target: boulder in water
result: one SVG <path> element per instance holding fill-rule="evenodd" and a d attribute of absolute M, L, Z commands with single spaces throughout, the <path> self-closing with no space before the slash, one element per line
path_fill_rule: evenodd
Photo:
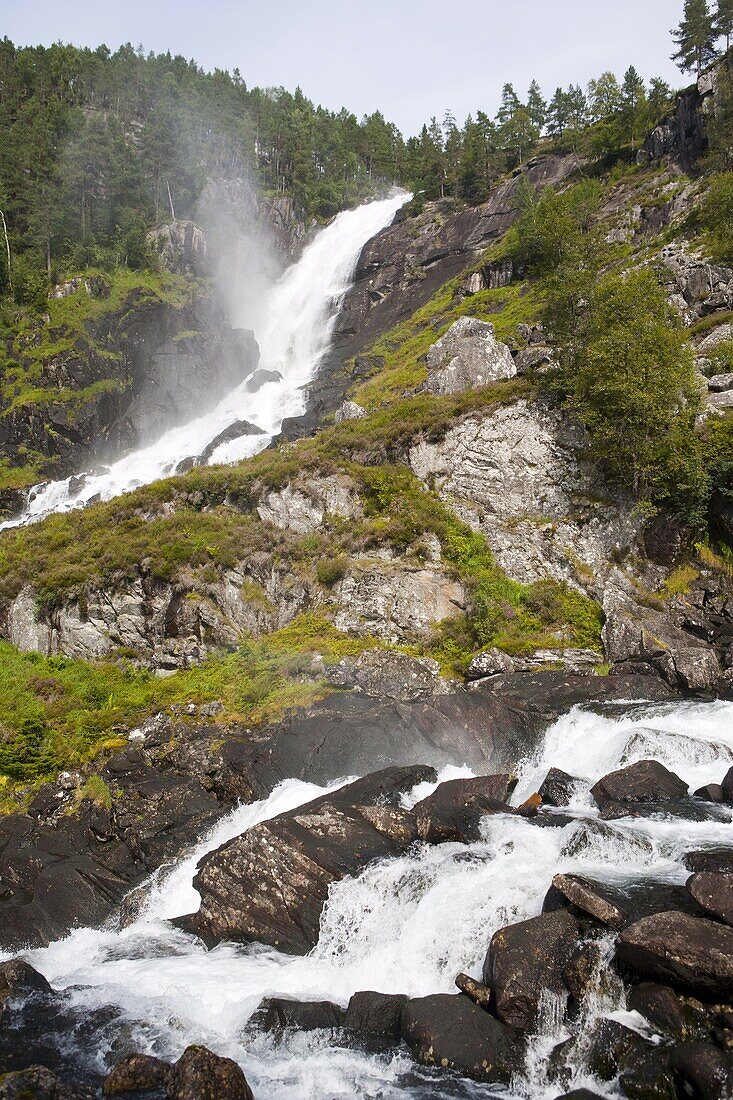
<path fill-rule="evenodd" d="M 172 1068 L 167 1078 L 165 1087 L 168 1100 L 254 1100 L 252 1092 L 240 1067 L 231 1059 L 217 1056 L 205 1047 L 194 1045 L 188 1047 Z"/>
<path fill-rule="evenodd" d="M 709 872 L 701 872 L 692 875 L 685 885 L 694 899 L 707 913 L 729 925 L 733 925 L 733 873 Z"/>
<path fill-rule="evenodd" d="M 709 1019 L 703 1006 L 693 999 L 683 999 L 669 986 L 655 982 L 642 982 L 632 988 L 629 995 L 629 1007 L 638 1012 L 648 1020 L 655 1030 L 676 1040 L 705 1039 L 709 1038 L 711 1030 Z"/>
<path fill-rule="evenodd" d="M 133 1092 L 145 1092 L 164 1086 L 171 1068 L 170 1063 L 155 1057 L 143 1054 L 134 1054 L 120 1061 L 105 1079 L 103 1090 L 105 1096 L 115 1096 Z"/>
<path fill-rule="evenodd" d="M 604 817 L 621 816 L 632 811 L 637 804 L 653 804 L 680 800 L 687 797 L 688 787 L 681 778 L 658 762 L 653 760 L 643 760 L 603 776 L 591 789 L 591 793 Z"/>
<path fill-rule="evenodd" d="M 733 804 L 733 765 L 725 775 L 721 784 L 724 799 L 728 804 Z"/>
<path fill-rule="evenodd" d="M 455 983 L 457 988 L 479 1006 L 487 1011 L 490 1009 L 492 992 L 490 988 L 477 980 L 464 973 L 460 973 L 456 976 Z"/>
<path fill-rule="evenodd" d="M 494 934 L 483 966 L 483 982 L 494 991 L 496 1014 L 503 1022 L 519 1029 L 528 1029 L 537 1022 L 541 998 L 545 992 L 567 1000 L 568 990 L 563 974 L 580 938 L 580 930 L 577 920 L 566 910 L 558 910 L 501 929 Z"/>
<path fill-rule="evenodd" d="M 729 998 L 733 982 L 733 930 L 714 921 L 680 912 L 664 912 L 643 918 L 622 931 L 616 942 L 616 954 L 620 961 L 638 972 L 687 990 L 704 998 Z"/>
<path fill-rule="evenodd" d="M 263 368 L 259 368 L 246 380 L 245 387 L 249 393 L 253 393 L 257 392 L 267 383 L 282 381 L 283 377 L 279 371 L 275 370 L 268 370 Z"/>
<path fill-rule="evenodd" d="M 17 997 L 24 997 L 34 993 L 53 995 L 53 989 L 45 978 L 28 963 L 24 959 L 16 958 L 0 964 L 0 1005 L 6 1000 Z"/>
<path fill-rule="evenodd" d="M 441 783 L 434 792 L 416 804 L 414 808 L 418 832 L 421 839 L 431 843 L 450 841 L 464 842 L 477 839 L 479 834 L 479 823 L 484 815 L 508 810 L 506 803 L 517 783 L 516 777 L 507 774 L 483 776 L 471 779 L 457 779 Z"/>
<path fill-rule="evenodd" d="M 54 1073 L 43 1065 L 34 1065 L 21 1071 L 11 1072 L 0 1076 L 0 1100 L 92 1100 L 94 1093 L 64 1085 Z"/>
<path fill-rule="evenodd" d="M 231 442 L 244 437 L 266 435 L 264 431 L 254 424 L 245 420 L 237 420 L 219 433 L 206 447 L 202 452 L 197 461 L 198 465 L 206 465 L 218 447 L 224 443 Z"/>
<path fill-rule="evenodd" d="M 252 1022 L 259 1023 L 263 1030 L 270 1032 L 281 1032 L 287 1029 L 296 1029 L 306 1031 L 341 1027 L 344 1023 L 345 1012 L 339 1005 L 328 1001 L 302 1001 L 283 998 L 269 998 L 262 1001 Z"/>
<path fill-rule="evenodd" d="M 206 942 L 230 939 L 242 942 L 259 941 L 293 954 L 305 953 L 317 944 L 320 918 L 330 885 L 348 875 L 357 874 L 374 859 L 401 854 L 413 839 L 409 814 L 388 805 L 417 783 L 436 774 L 429 767 L 391 768 L 364 778 L 297 809 L 260 824 L 204 857 L 194 882 L 202 897 L 196 924 Z"/>
<path fill-rule="evenodd" d="M 555 807 L 563 807 L 568 805 L 572 797 L 573 789 L 578 782 L 577 778 L 558 768 L 552 767 L 548 772 L 538 791 L 544 805 Z"/>
<path fill-rule="evenodd" d="M 557 874 L 552 881 L 553 887 L 569 901 L 573 906 L 611 928 L 618 930 L 623 927 L 627 919 L 625 911 L 610 898 L 604 895 L 603 889 L 592 882 L 580 876 L 568 874 Z"/>
<path fill-rule="evenodd" d="M 408 999 L 405 995 L 383 993 L 371 991 L 360 991 L 353 994 L 349 1002 L 344 1021 L 344 1027 L 353 1031 L 386 1038 L 398 1038 L 401 1033 L 401 1019 L 402 1011 Z"/>
<path fill-rule="evenodd" d="M 698 1097 L 704 1100 L 729 1100 L 733 1093 L 733 1059 L 730 1053 L 708 1043 L 692 1042 L 678 1045 L 671 1054 L 670 1063 L 675 1078 L 681 1087 L 681 1095 Z"/>
<path fill-rule="evenodd" d="M 423 1064 L 455 1070 L 477 1080 L 508 1084 L 513 1074 L 523 1068 L 524 1048 L 515 1031 L 499 1021 L 464 995 L 460 994 L 438 994 L 406 1001 L 402 1016 L 402 1034 L 415 1057 Z"/>
<path fill-rule="evenodd" d="M 693 873 L 702 872 L 719 872 L 733 874 L 733 847 L 729 848 L 714 848 L 686 853 L 682 858 L 682 862 L 687 869 Z"/>

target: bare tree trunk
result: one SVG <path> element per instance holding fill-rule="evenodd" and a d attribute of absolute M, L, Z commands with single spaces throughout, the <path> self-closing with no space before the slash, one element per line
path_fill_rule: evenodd
<path fill-rule="evenodd" d="M 170 181 L 166 180 L 166 184 L 168 196 L 171 215 L 172 220 L 175 221 L 176 220 L 174 208 L 169 182 Z"/>
<path fill-rule="evenodd" d="M 11 266 L 11 254 L 7 229 L 4 213 L 0 210 L 0 216 L 2 220 L 4 234 L 6 246 L 8 270 L 8 281 L 11 298 L 13 295 L 13 288 Z"/>

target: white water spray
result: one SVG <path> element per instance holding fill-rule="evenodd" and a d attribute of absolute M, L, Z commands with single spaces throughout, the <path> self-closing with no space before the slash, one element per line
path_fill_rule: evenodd
<path fill-rule="evenodd" d="M 251 422 L 265 434 L 244 436 L 215 448 L 209 463 L 231 463 L 245 458 L 264 448 L 279 432 L 284 419 L 304 413 L 303 387 L 310 381 L 328 345 L 339 308 L 362 249 L 368 240 L 390 223 L 409 195 L 400 191 L 393 196 L 340 214 L 322 230 L 270 292 L 260 330 L 255 334 L 260 347 L 262 369 L 280 372 L 281 380 L 268 382 L 256 393 L 249 392 L 244 381 L 204 415 L 167 432 L 155 442 L 115 462 L 105 473 L 86 476 L 79 492 L 77 479 L 68 478 L 33 487 L 25 513 L 0 525 L 0 530 L 38 520 L 51 513 L 69 511 L 97 499 L 105 500 L 174 473 L 180 462 L 197 457 L 226 429 L 241 419 Z"/>
<path fill-rule="evenodd" d="M 515 1100 L 549 1100 L 561 1090 L 546 1077 L 550 1050 L 564 1033 L 558 1005 L 548 1000 L 538 1034 L 530 1043 L 525 1073 L 516 1078 L 509 1093 L 437 1075 L 414 1065 L 404 1049 L 373 1055 L 338 1042 L 328 1033 L 292 1033 L 279 1043 L 267 1034 L 248 1035 L 245 1024 L 263 997 L 277 995 L 311 1000 L 330 999 L 345 1005 L 353 991 L 367 989 L 416 995 L 455 991 L 454 978 L 460 969 L 478 977 L 491 936 L 500 927 L 538 914 L 554 873 L 577 873 L 621 886 L 647 877 L 681 885 L 689 874 L 681 860 L 686 851 L 730 845 L 732 810 L 720 810 L 721 819 L 696 822 L 659 818 L 628 818 L 600 825 L 588 795 L 579 793 L 575 808 L 581 819 L 560 828 L 539 828 L 518 816 L 496 815 L 485 819 L 482 840 L 472 844 L 418 845 L 400 858 L 378 861 L 358 876 L 333 885 L 322 917 L 319 943 L 307 957 L 291 957 L 265 947 L 225 943 L 208 952 L 196 939 L 172 927 L 165 919 L 191 911 L 198 903 L 191 882 L 197 861 L 208 851 L 252 825 L 313 798 L 324 789 L 288 779 L 264 801 L 232 811 L 174 870 L 153 877 L 146 907 L 133 925 L 120 931 L 83 929 L 27 957 L 83 1014 L 107 1004 L 117 1007 L 137 1049 L 175 1058 L 189 1042 L 201 1042 L 241 1063 L 258 1100 L 313 1100 L 324 1098 L 511 1097 Z M 607 708 L 603 715 L 575 708 L 551 727 L 535 757 L 520 764 L 516 802 L 535 789 L 551 765 L 564 767 L 583 780 L 581 789 L 610 770 L 647 755 L 650 744 L 691 787 L 720 780 L 733 752 L 733 703 L 672 703 Z M 583 1026 L 604 1015 L 640 1027 L 641 1018 L 625 1012 L 620 983 L 607 982 L 585 1006 Z M 592 1080 L 582 1060 L 582 1043 L 573 1070 L 573 1087 L 588 1086 L 601 1095 L 614 1095 L 607 1084 Z M 458 761 L 439 778 L 469 774 Z M 425 796 L 434 785 L 421 785 L 406 802 Z M 101 1038 L 96 1063 L 102 1071 L 107 1053 Z"/>

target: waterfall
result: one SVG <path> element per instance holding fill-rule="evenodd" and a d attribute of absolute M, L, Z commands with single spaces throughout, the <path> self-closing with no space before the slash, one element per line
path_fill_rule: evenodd
<path fill-rule="evenodd" d="M 404 1048 L 376 1052 L 354 1049 L 324 1033 L 293 1032 L 278 1042 L 271 1035 L 247 1033 L 247 1020 L 265 995 L 346 1002 L 355 990 L 370 989 L 414 995 L 455 991 L 454 977 L 461 969 L 478 977 L 491 936 L 499 927 L 537 915 L 554 873 L 576 873 L 622 885 L 646 876 L 681 885 L 689 874 L 682 861 L 685 852 L 730 844 L 730 808 L 720 820 L 696 821 L 630 817 L 597 825 L 598 812 L 587 793 L 588 784 L 614 768 L 655 755 L 693 786 L 718 780 L 733 758 L 733 703 L 675 703 L 610 705 L 600 712 L 575 708 L 549 728 L 535 757 L 518 763 L 519 785 L 512 801 L 519 803 L 553 765 L 568 768 L 583 781 L 574 808 L 580 819 L 562 827 L 540 829 L 521 817 L 499 814 L 486 818 L 481 839 L 471 844 L 416 845 L 402 857 L 375 862 L 357 876 L 334 884 L 322 916 L 319 943 L 308 956 L 295 958 L 258 945 L 222 944 L 210 951 L 165 920 L 195 908 L 198 899 L 191 883 L 197 861 L 208 851 L 252 825 L 312 799 L 324 789 L 294 779 L 283 781 L 267 800 L 235 809 L 173 868 L 156 874 L 148 885 L 147 903 L 133 925 L 123 929 L 80 929 L 47 948 L 28 953 L 29 961 L 66 995 L 82 1021 L 93 1010 L 110 1005 L 119 1015 L 107 1039 L 113 1044 L 115 1027 L 140 1050 L 175 1058 L 189 1042 L 201 1042 L 241 1063 L 258 1100 L 314 1100 L 321 1097 L 510 1097 L 514 1100 L 549 1100 L 560 1091 L 546 1076 L 548 1053 L 563 1033 L 557 1005 L 548 1000 L 524 1072 L 508 1092 L 436 1075 L 414 1064 Z M 605 1015 L 639 1028 L 642 1018 L 625 1011 L 620 983 L 609 982 L 586 1005 L 582 1027 Z M 591 1080 L 582 1059 L 572 1067 L 575 1087 L 587 1086 L 609 1096 L 609 1085 Z M 104 1037 L 96 1037 L 94 1054 L 81 1044 L 77 1055 L 103 1069 Z M 436 786 L 423 783 L 404 800 L 409 806 Z M 459 759 L 439 780 L 469 774 Z"/>
<path fill-rule="evenodd" d="M 280 374 L 281 378 L 266 383 L 257 393 L 248 392 L 245 380 L 207 413 L 167 432 L 156 442 L 122 458 L 102 473 L 84 475 L 81 491 L 78 477 L 43 483 L 30 490 L 25 512 L 0 525 L 0 530 L 36 521 L 51 513 L 69 511 L 95 500 L 106 500 L 176 472 L 177 466 L 184 460 L 198 457 L 224 430 L 238 421 L 247 420 L 263 433 L 247 435 L 216 447 L 209 457 L 209 463 L 237 462 L 264 448 L 279 432 L 284 419 L 304 413 L 303 387 L 309 382 L 327 348 L 338 312 L 364 244 L 389 223 L 409 196 L 401 191 L 387 199 L 368 203 L 338 215 L 305 249 L 299 261 L 289 268 L 270 292 L 257 338 L 261 352 L 260 368 Z"/>

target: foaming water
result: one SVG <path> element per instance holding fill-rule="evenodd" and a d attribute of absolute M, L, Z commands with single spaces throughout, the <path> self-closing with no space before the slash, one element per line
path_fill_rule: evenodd
<path fill-rule="evenodd" d="M 687 851 L 730 844 L 732 810 L 721 811 L 721 820 L 627 819 L 601 823 L 587 796 L 579 792 L 575 807 L 580 819 L 559 828 L 539 828 L 523 818 L 499 814 L 485 819 L 480 840 L 471 844 L 418 845 L 399 858 L 375 862 L 358 876 L 333 885 L 322 917 L 319 943 L 307 957 L 291 957 L 265 947 L 223 944 L 210 951 L 165 920 L 193 910 L 199 902 L 190 880 L 202 854 L 256 823 L 311 799 L 327 789 L 292 780 L 282 783 L 267 800 L 233 811 L 172 869 L 153 876 L 138 920 L 126 929 L 80 930 L 43 950 L 31 952 L 29 958 L 83 1015 L 100 1006 L 115 1006 L 122 1016 L 94 1053 L 99 1070 L 115 1057 L 108 1048 L 122 1026 L 129 1046 L 175 1058 L 189 1042 L 201 1042 L 241 1063 L 258 1100 L 275 1097 L 297 1100 L 325 1097 L 507 1097 L 548 1100 L 562 1090 L 548 1081 L 548 1063 L 554 1045 L 605 1015 L 642 1029 L 642 1019 L 626 1011 L 622 986 L 609 970 L 614 936 L 602 938 L 596 991 L 585 1003 L 582 1020 L 567 1024 L 559 1001 L 546 997 L 524 1069 L 507 1093 L 415 1067 L 404 1048 L 388 1053 L 358 1052 L 327 1033 L 292 1033 L 280 1041 L 247 1030 L 247 1021 L 263 997 L 275 995 L 345 1003 L 358 988 L 418 995 L 454 991 L 453 979 L 461 969 L 478 977 L 491 936 L 500 927 L 538 914 L 554 873 L 573 872 L 621 885 L 647 878 L 682 884 L 688 875 L 681 858 Z M 677 703 L 605 708 L 601 714 L 576 708 L 550 727 L 537 754 L 520 765 L 516 800 L 535 789 L 551 765 L 562 767 L 588 783 L 628 761 L 648 757 L 650 744 L 691 787 L 721 779 L 733 748 L 733 703 Z M 609 1087 L 590 1078 L 580 1043 L 571 1066 L 572 1087 L 588 1087 L 610 1096 Z M 409 805 L 436 786 L 422 783 L 404 801 Z M 470 774 L 457 760 L 439 779 Z"/>
<path fill-rule="evenodd" d="M 284 418 L 300 415 L 305 411 L 303 388 L 311 378 L 328 345 L 341 301 L 350 284 L 359 255 L 366 242 L 389 223 L 409 196 L 401 191 L 390 197 L 340 214 L 314 238 L 297 263 L 288 269 L 269 295 L 262 323 L 256 334 L 260 349 L 260 368 L 281 373 L 282 380 L 268 382 L 256 393 L 248 392 L 245 380 L 207 413 L 169 431 L 154 443 L 126 456 L 98 475 L 87 474 L 80 492 L 75 478 L 44 483 L 31 489 L 24 513 L 0 525 L 0 530 L 38 520 L 51 513 L 73 510 L 95 499 L 107 499 L 175 473 L 181 461 L 198 457 L 226 428 L 243 419 L 261 429 L 262 435 L 249 435 L 218 446 L 210 456 L 209 463 L 232 463 L 262 450 L 280 431 Z"/>

